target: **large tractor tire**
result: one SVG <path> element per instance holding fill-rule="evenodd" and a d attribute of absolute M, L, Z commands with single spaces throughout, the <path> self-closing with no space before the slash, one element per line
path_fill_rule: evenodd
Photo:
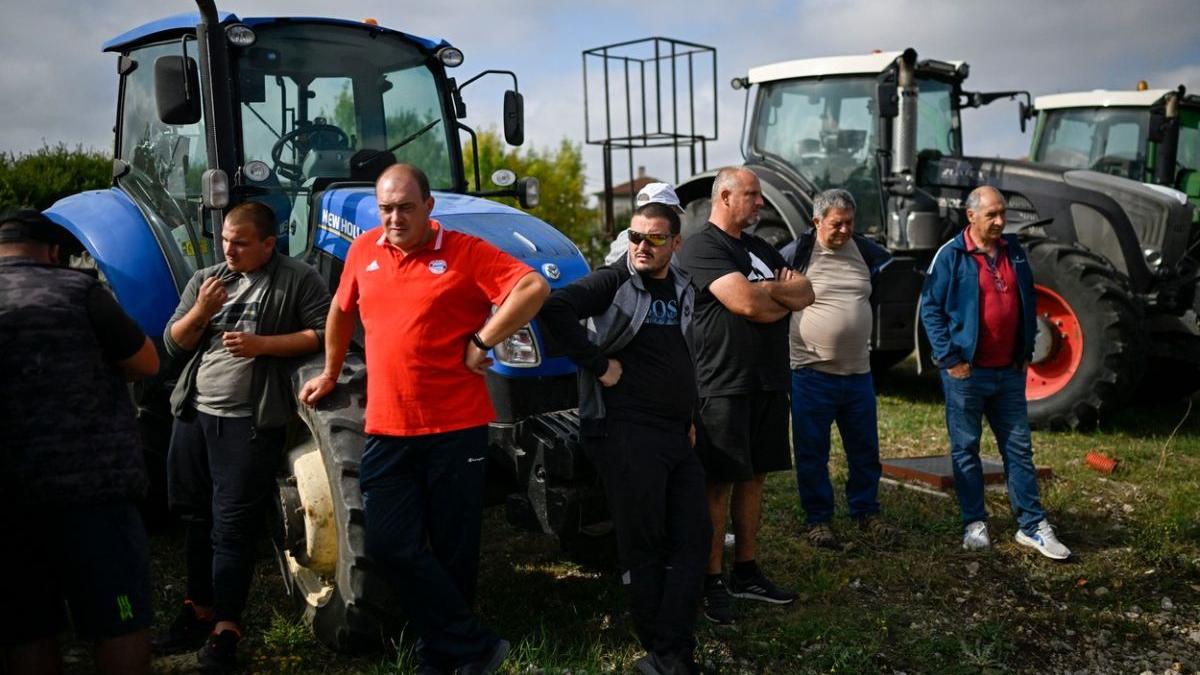
<path fill-rule="evenodd" d="M 1030 424 L 1038 428 L 1087 428 L 1105 418 L 1136 389 L 1144 364 L 1143 334 L 1137 306 L 1131 292 L 1108 261 L 1082 248 L 1042 238 L 1035 238 L 1024 242 L 1034 274 L 1038 332 L 1026 386 Z"/>
<path fill-rule="evenodd" d="M 374 571 L 366 557 L 363 505 L 359 485 L 359 470 L 365 438 L 363 430 L 366 388 L 366 367 L 358 354 L 348 354 L 337 388 L 314 408 L 298 406 L 302 424 L 290 433 L 285 468 L 278 482 L 279 494 L 275 541 L 276 557 L 290 597 L 319 640 L 336 651 L 353 653 L 375 648 L 385 635 L 397 635 L 400 621 L 390 586 Z M 300 367 L 293 376 L 294 391 L 322 371 L 324 360 L 320 354 Z"/>

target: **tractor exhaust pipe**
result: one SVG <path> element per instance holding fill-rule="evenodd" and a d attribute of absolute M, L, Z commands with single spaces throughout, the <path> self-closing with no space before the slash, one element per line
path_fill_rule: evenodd
<path fill-rule="evenodd" d="M 1160 143 L 1156 160 L 1155 175 L 1155 181 L 1161 185 L 1174 186 L 1175 184 L 1179 137 L 1179 102 L 1185 96 L 1186 89 L 1181 85 L 1178 90 L 1167 94 L 1165 104 L 1164 118 L 1161 131 L 1162 139 Z"/>
<path fill-rule="evenodd" d="M 910 174 L 915 170 L 916 158 L 918 90 L 916 85 L 915 72 L 917 53 L 913 48 L 907 48 L 899 59 L 897 94 L 898 92 L 899 114 L 893 119 L 893 146 L 891 174 Z"/>

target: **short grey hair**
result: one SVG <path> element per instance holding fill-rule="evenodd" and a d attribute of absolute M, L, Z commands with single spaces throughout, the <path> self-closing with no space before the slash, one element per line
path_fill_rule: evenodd
<path fill-rule="evenodd" d="M 727 190 L 731 191 L 739 187 L 740 182 L 739 175 L 741 172 L 749 170 L 742 166 L 729 166 L 719 170 L 714 180 L 711 193 L 711 198 L 714 202 L 720 198 L 720 193 Z"/>
<path fill-rule="evenodd" d="M 983 195 L 987 193 L 992 192 L 1000 196 L 1003 202 L 1003 196 L 996 187 L 988 185 L 984 185 L 977 187 L 971 191 L 965 201 L 965 209 L 975 212 L 979 211 L 982 204 Z"/>
<path fill-rule="evenodd" d="M 813 201 L 813 211 L 816 218 L 823 218 L 829 210 L 834 208 L 851 211 L 856 211 L 856 204 L 852 194 L 848 191 L 844 189 L 831 189 L 820 192 Z"/>

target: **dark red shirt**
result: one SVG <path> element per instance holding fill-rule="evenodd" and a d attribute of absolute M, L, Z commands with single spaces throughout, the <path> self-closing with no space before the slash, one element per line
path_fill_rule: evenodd
<path fill-rule="evenodd" d="M 973 366 L 1000 368 L 1012 365 L 1020 319 L 1020 303 L 1016 275 L 1007 255 L 1007 242 L 1001 238 L 997 243 L 994 259 L 989 259 L 987 255 L 977 247 L 965 229 L 963 234 L 966 250 L 976 262 L 978 270 L 980 321 Z"/>

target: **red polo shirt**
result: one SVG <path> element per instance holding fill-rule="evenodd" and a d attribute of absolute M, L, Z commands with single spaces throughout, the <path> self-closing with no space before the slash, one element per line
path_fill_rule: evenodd
<path fill-rule="evenodd" d="M 482 328 L 494 305 L 501 304 L 518 281 L 533 269 L 481 239 L 442 228 L 436 220 L 430 220 L 434 233 L 426 247 L 407 255 L 387 242 L 382 226 L 368 231 L 356 238 L 349 249 L 336 297 L 339 308 L 346 312 L 358 311 L 365 330 L 368 389 L 365 432 L 378 435 L 411 436 L 459 430 L 490 423 L 495 417 L 483 376 L 472 373 L 463 362 L 470 335 Z"/>
<path fill-rule="evenodd" d="M 966 230 L 963 231 L 966 249 L 978 266 L 980 313 L 979 329 L 973 365 L 984 367 L 1006 367 L 1012 365 L 1016 345 L 1020 316 L 1020 304 L 1016 276 L 1006 252 L 1007 243 L 1003 238 L 998 241 L 993 262 L 989 264 L 986 254 L 977 248 Z"/>

